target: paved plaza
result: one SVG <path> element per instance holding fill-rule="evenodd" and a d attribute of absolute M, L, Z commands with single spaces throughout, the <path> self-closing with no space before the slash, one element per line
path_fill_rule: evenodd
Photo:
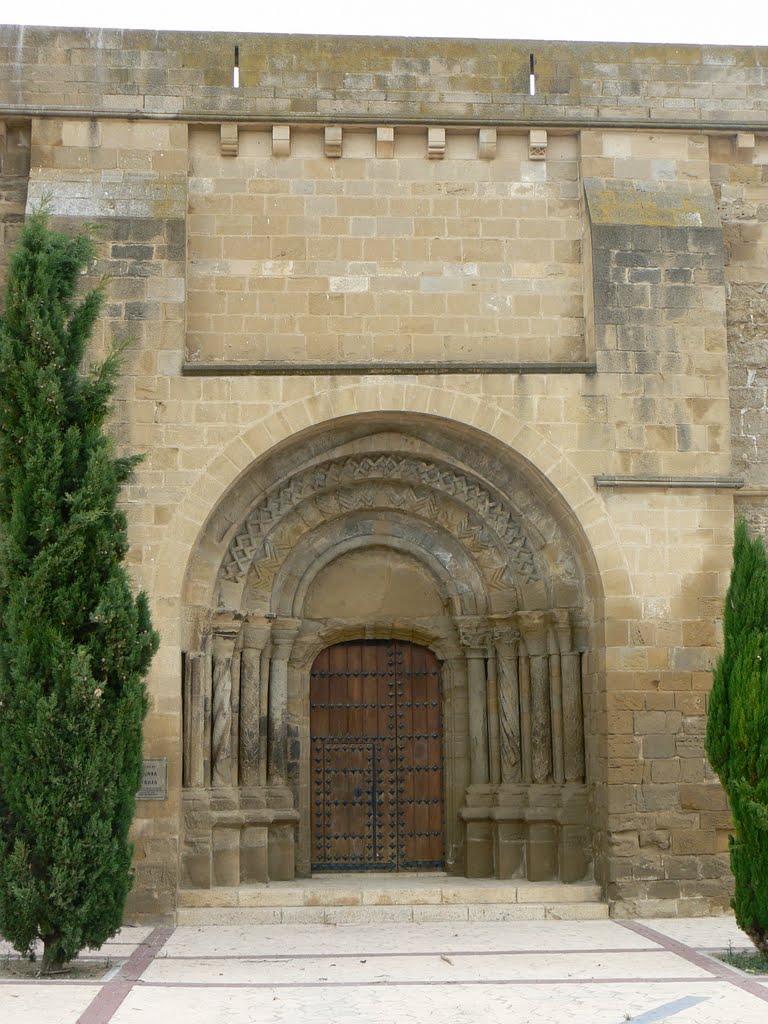
<path fill-rule="evenodd" d="M 4 1024 L 177 1024 L 407 1024 L 432 1020 L 447 1024 L 560 1024 L 620 1024 L 631 1019 L 636 1024 L 764 1024 L 768 1017 L 768 978 L 758 981 L 712 958 L 712 951 L 749 946 L 730 917 L 717 918 L 633 921 L 537 921 L 339 925 L 221 926 L 124 929 L 104 950 L 112 961 L 101 981 L 0 981 L 0 1021 Z"/>

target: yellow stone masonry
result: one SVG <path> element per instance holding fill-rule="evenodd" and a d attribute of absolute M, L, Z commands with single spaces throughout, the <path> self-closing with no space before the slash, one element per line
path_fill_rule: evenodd
<path fill-rule="evenodd" d="M 26 212 L 45 198 L 62 228 L 97 224 L 100 251 L 92 276 L 109 275 L 108 299 L 91 348 L 97 357 L 117 338 L 130 338 L 113 421 L 120 450 L 147 453 L 126 490 L 132 577 L 147 592 L 163 643 L 150 672 L 145 757 L 168 759 L 166 799 L 138 801 L 131 920 L 172 919 L 186 890 L 220 892 L 340 866 L 322 845 L 335 828 L 317 821 L 319 737 L 308 711 L 321 651 L 340 645 L 410 644 L 432 650 L 440 663 L 442 740 L 442 866 L 453 875 L 597 883 L 616 917 L 714 913 L 729 904 L 728 808 L 702 752 L 707 696 L 719 647 L 735 511 L 761 531 L 768 529 L 768 381 L 765 360 L 768 129 L 761 50 L 428 40 L 361 40 L 44 29 L 0 28 L 0 273 Z M 537 95 L 527 94 L 530 49 L 536 49 Z M 240 46 L 241 88 L 231 87 L 233 45 Z"/>

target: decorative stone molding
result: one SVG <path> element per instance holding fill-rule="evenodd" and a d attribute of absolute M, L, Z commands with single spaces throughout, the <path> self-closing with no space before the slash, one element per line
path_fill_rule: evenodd
<path fill-rule="evenodd" d="M 427 137 L 427 151 L 429 159 L 443 159 L 445 155 L 446 145 L 446 132 L 445 128 L 439 127 L 429 127 Z"/>
<path fill-rule="evenodd" d="M 340 125 L 334 125 L 330 126 L 326 126 L 324 132 L 324 150 L 326 157 L 333 158 L 338 158 L 342 157 L 343 130 Z"/>
<path fill-rule="evenodd" d="M 444 465 L 407 456 L 382 454 L 342 459 L 309 468 L 297 474 L 254 507 L 229 546 L 222 568 L 222 575 L 226 580 L 238 581 L 244 578 L 263 539 L 280 519 L 301 502 L 321 491 L 336 491 L 344 482 L 367 481 L 378 478 L 417 483 L 451 496 L 471 507 L 509 548 L 510 565 L 525 583 L 537 582 L 541 577 L 532 548 L 513 511 L 485 489 L 479 481 Z"/>
<path fill-rule="evenodd" d="M 394 158 L 394 127 L 388 126 L 378 126 L 376 130 L 376 158 Z"/>
<path fill-rule="evenodd" d="M 680 488 L 725 489 L 741 489 L 744 485 L 744 477 L 693 476 L 689 477 L 677 476 L 643 475 L 632 476 L 599 474 L 594 476 L 594 483 L 597 488 L 617 487 L 657 487 Z"/>
<path fill-rule="evenodd" d="M 226 157 L 237 156 L 239 151 L 239 129 L 237 123 L 227 122 L 220 125 L 220 141 L 221 155 Z"/>
<path fill-rule="evenodd" d="M 281 124 L 279 125 L 274 125 L 272 129 L 272 152 L 273 156 L 289 156 L 291 145 L 291 128 L 289 125 Z"/>
<path fill-rule="evenodd" d="M 478 135 L 478 158 L 490 160 L 496 158 L 497 146 L 497 129 L 493 128 L 480 128 Z"/>

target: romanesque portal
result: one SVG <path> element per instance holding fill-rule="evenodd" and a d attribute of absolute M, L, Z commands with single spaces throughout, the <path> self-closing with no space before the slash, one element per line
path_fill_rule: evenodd
<path fill-rule="evenodd" d="M 124 493 L 132 580 L 147 593 L 162 641 L 148 680 L 147 780 L 137 800 L 131 920 L 170 921 L 181 907 L 266 895 L 221 887 L 311 874 L 357 860 L 407 871 L 426 861 L 468 876 L 595 880 L 615 916 L 719 913 L 729 905 L 729 808 L 702 746 L 712 666 L 720 649 L 735 514 L 765 534 L 768 521 L 768 373 L 766 366 L 768 211 L 768 50 L 758 48 L 188 33 L 0 26 L 0 277 L 24 216 L 44 200 L 63 231 L 98 224 L 99 252 L 92 278 L 110 281 L 90 353 L 98 360 L 115 340 L 129 339 L 113 421 L 119 451 L 146 453 Z M 429 722 L 413 721 L 421 680 L 404 652 L 430 659 L 438 684 Z M 344 704 L 334 722 L 314 722 L 322 704 Z M 314 685 L 333 662 L 332 699 Z M 357 672 L 376 651 L 376 678 Z M 430 786 L 412 789 L 427 764 Z M 353 746 L 368 743 L 375 768 Z"/>
<path fill-rule="evenodd" d="M 437 420 L 354 417 L 275 452 L 245 474 L 210 521 L 191 572 L 216 564 L 209 605 L 188 607 L 188 640 L 184 658 L 184 881 L 195 888 L 288 878 L 322 870 L 444 870 L 474 876 L 578 880 L 588 872 L 591 860 L 585 777 L 585 655 L 590 643 L 592 600 L 564 506 L 523 459 Z"/>

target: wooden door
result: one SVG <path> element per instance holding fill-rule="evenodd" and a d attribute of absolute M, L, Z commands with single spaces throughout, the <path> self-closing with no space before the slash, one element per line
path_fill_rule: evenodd
<path fill-rule="evenodd" d="M 441 706 L 439 667 L 435 654 L 421 646 L 399 641 L 358 641 L 334 645 L 319 654 L 312 668 L 310 684 L 310 721 L 312 760 L 312 867 L 314 871 L 423 870 L 443 868 L 444 856 Z"/>

